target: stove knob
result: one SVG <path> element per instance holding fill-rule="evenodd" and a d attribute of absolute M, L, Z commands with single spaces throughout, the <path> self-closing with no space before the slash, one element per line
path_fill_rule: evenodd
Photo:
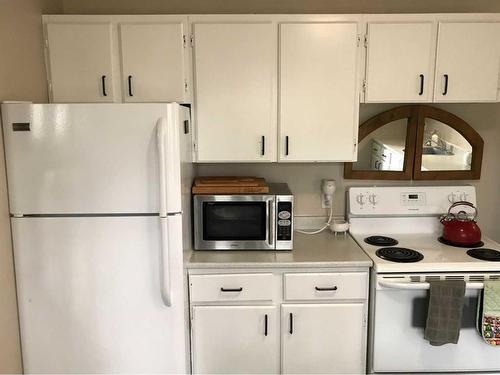
<path fill-rule="evenodd" d="M 450 193 L 448 196 L 448 201 L 451 203 L 455 203 L 456 201 L 455 193 Z"/>
<path fill-rule="evenodd" d="M 464 192 L 460 195 L 460 200 L 463 201 L 467 201 L 468 197 L 468 194 Z"/>
<path fill-rule="evenodd" d="M 376 195 L 372 193 L 368 197 L 369 202 L 373 205 L 375 206 L 378 202 L 376 199 Z"/>
<path fill-rule="evenodd" d="M 361 193 L 356 196 L 356 202 L 361 206 L 363 206 L 365 204 L 364 199 L 364 195 Z"/>

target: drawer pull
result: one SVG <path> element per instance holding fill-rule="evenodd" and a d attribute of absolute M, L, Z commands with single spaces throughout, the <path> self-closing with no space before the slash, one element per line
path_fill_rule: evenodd
<path fill-rule="evenodd" d="M 221 287 L 220 290 L 222 292 L 240 292 L 244 289 L 242 287 L 238 288 L 227 288 Z"/>
<path fill-rule="evenodd" d="M 337 290 L 337 286 L 329 287 L 317 287 L 316 285 L 315 290 L 318 291 L 335 291 Z"/>
<path fill-rule="evenodd" d="M 265 330 L 264 335 L 267 336 L 268 334 L 268 314 L 265 314 L 265 320 L 264 325 L 265 325 L 264 329 L 265 327 L 264 332 Z"/>
<path fill-rule="evenodd" d="M 293 315 L 291 312 L 289 315 L 289 334 L 293 334 Z"/>

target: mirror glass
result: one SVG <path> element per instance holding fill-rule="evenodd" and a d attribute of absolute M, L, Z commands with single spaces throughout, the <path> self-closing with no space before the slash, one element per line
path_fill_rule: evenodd
<path fill-rule="evenodd" d="M 422 149 L 422 160 L 421 171 L 466 170 L 471 170 L 472 148 L 471 144 L 459 133 L 454 129 L 446 124 L 431 118 L 425 118 L 425 122 Z"/>
<path fill-rule="evenodd" d="M 358 150 L 358 161 L 353 164 L 353 170 L 390 171 L 403 171 L 404 167 L 405 146 L 408 123 L 408 118 L 393 121 L 382 126 L 369 134 L 359 143 Z"/>

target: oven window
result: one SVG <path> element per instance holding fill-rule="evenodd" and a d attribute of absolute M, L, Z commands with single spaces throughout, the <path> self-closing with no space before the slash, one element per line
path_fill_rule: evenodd
<path fill-rule="evenodd" d="M 267 202 L 203 202 L 203 240 L 208 241 L 266 241 L 266 232 Z"/>

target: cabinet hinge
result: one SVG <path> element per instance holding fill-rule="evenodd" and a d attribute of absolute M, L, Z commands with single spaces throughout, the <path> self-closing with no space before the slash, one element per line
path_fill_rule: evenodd
<path fill-rule="evenodd" d="M 190 36 L 190 46 L 193 47 L 194 47 L 194 36 L 192 33 Z"/>
<path fill-rule="evenodd" d="M 363 327 L 366 327 L 367 325 L 367 317 L 366 313 L 363 317 Z"/>
<path fill-rule="evenodd" d="M 368 45 L 368 36 L 366 33 L 364 36 L 364 47 L 366 48 Z"/>
<path fill-rule="evenodd" d="M 187 92 L 188 92 L 188 83 L 186 79 L 184 82 L 184 91 Z"/>
<path fill-rule="evenodd" d="M 45 47 L 46 48 L 48 48 L 49 44 L 47 37 L 44 41 Z"/>
<path fill-rule="evenodd" d="M 187 42 L 186 35 L 184 35 L 182 36 L 183 40 L 183 48 L 186 48 L 187 44 Z"/>
<path fill-rule="evenodd" d="M 362 88 L 363 92 L 366 92 L 367 87 L 367 83 L 365 78 L 363 81 Z"/>
<path fill-rule="evenodd" d="M 357 47 L 361 46 L 360 45 L 361 39 L 361 35 L 359 34 L 357 34 Z"/>

